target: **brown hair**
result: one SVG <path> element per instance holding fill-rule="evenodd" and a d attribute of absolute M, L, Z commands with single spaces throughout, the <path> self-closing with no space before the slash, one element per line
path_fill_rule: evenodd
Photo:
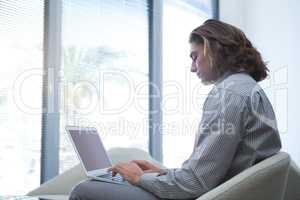
<path fill-rule="evenodd" d="M 211 82 L 215 81 L 226 72 L 237 72 L 243 70 L 247 73 L 254 79 L 258 82 L 266 78 L 268 71 L 269 71 L 259 52 L 254 48 L 252 44 L 241 30 L 229 24 L 216 20 L 211 19 L 204 22 L 204 24 L 194 29 L 190 35 L 189 40 L 190 43 L 203 44 L 204 46 L 204 51 L 208 56 L 211 66 L 213 73 L 215 73 L 214 80 L 210 80 Z"/>

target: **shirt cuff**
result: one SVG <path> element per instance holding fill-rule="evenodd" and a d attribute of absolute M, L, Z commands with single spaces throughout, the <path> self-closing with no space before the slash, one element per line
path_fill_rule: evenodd
<path fill-rule="evenodd" d="M 142 187 L 145 188 L 145 189 L 150 187 L 153 188 L 153 186 L 152 186 L 155 181 L 156 178 L 160 176 L 168 174 L 169 170 L 170 169 L 161 169 L 160 172 L 146 173 L 143 174 L 140 178 L 139 183 L 138 181 L 137 185 Z"/>
<path fill-rule="evenodd" d="M 158 175 L 158 176 L 162 175 L 166 175 L 168 173 L 169 169 L 165 168 L 161 169 L 160 170 L 160 171 Z"/>
<path fill-rule="evenodd" d="M 146 189 L 150 187 L 150 188 L 154 187 L 152 186 L 154 182 L 156 177 L 161 175 L 159 174 L 161 173 L 154 172 L 156 173 L 144 173 L 140 178 L 138 183 L 137 184 L 137 185 L 142 187 Z"/>

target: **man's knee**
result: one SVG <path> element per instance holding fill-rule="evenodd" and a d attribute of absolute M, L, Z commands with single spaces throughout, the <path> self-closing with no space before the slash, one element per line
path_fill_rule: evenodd
<path fill-rule="evenodd" d="M 81 200 L 85 199 L 84 196 L 86 195 L 84 195 L 86 191 L 84 191 L 85 185 L 84 183 L 86 182 L 81 182 L 83 183 L 80 183 L 73 187 L 73 188 L 69 196 L 69 200 Z"/>

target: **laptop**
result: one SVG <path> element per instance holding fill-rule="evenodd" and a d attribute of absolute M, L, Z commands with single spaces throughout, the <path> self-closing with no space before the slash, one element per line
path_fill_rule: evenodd
<path fill-rule="evenodd" d="M 112 166 L 110 158 L 109 158 L 102 142 L 96 128 L 90 127 L 66 126 L 66 130 L 77 155 L 84 169 L 87 176 L 92 179 L 107 182 L 119 184 L 130 184 L 126 181 L 118 174 L 116 176 L 112 176 L 112 172 L 107 171 Z"/>

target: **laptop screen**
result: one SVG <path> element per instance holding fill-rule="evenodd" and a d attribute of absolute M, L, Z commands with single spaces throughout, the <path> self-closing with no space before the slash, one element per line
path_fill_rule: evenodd
<path fill-rule="evenodd" d="M 111 166 L 110 162 L 103 145 L 97 132 L 96 129 L 86 129 L 78 128 L 78 130 L 70 129 L 68 131 L 72 139 L 74 144 L 86 170 L 89 171 L 101 169 L 106 168 Z"/>

